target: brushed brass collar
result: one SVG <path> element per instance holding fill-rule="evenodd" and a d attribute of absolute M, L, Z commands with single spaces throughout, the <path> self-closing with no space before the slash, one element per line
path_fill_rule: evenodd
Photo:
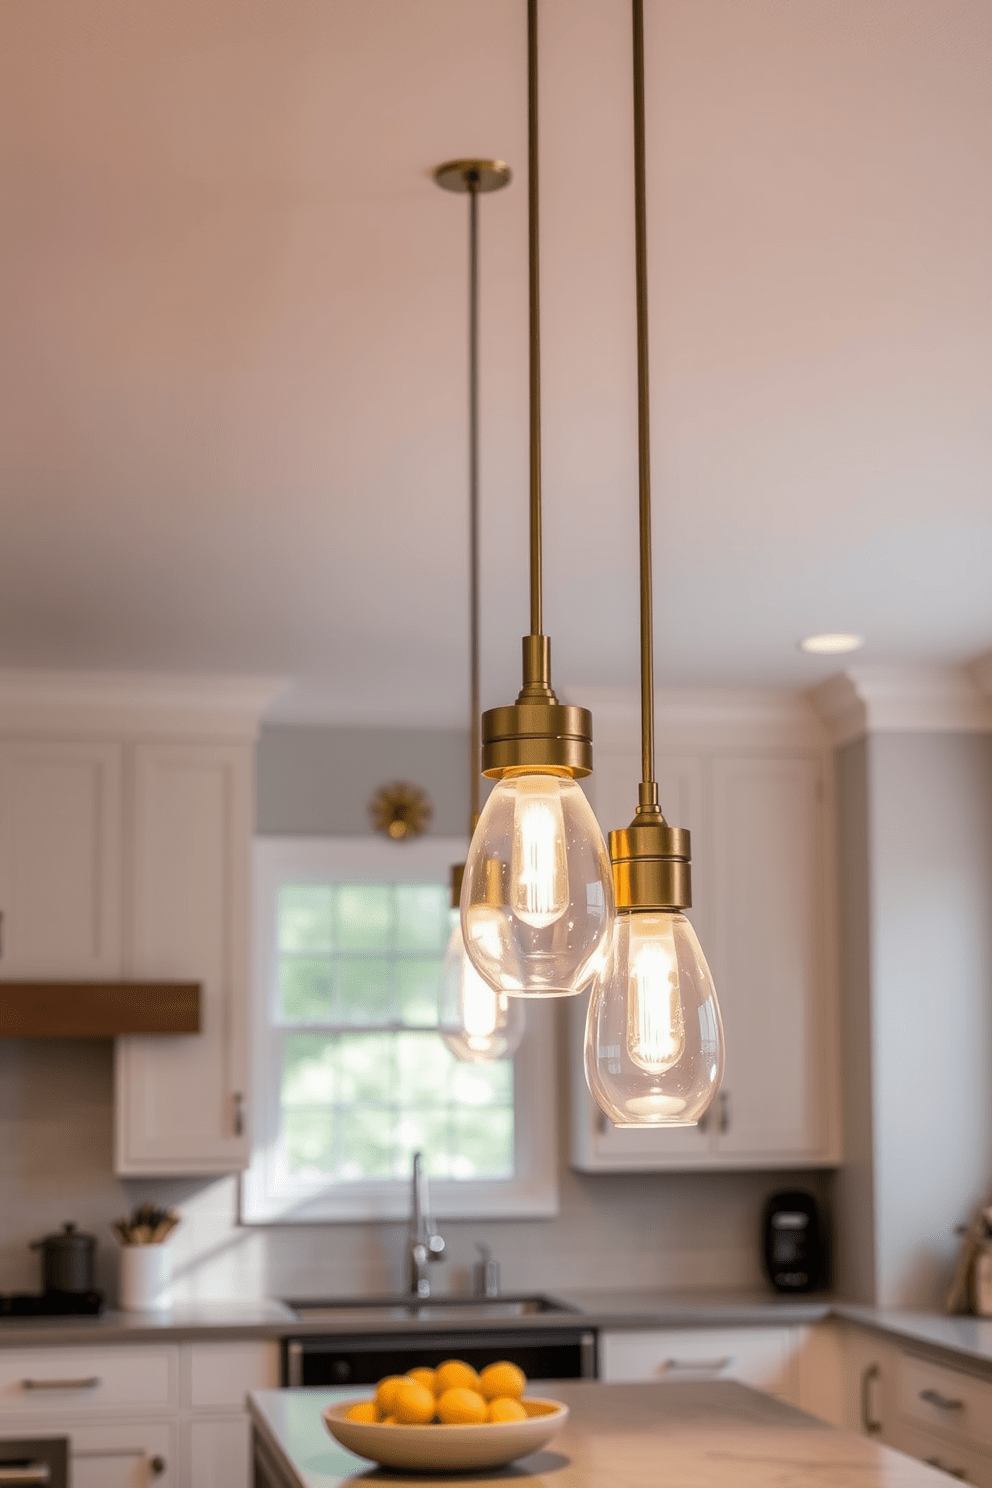
<path fill-rule="evenodd" d="M 690 833 L 685 829 L 669 826 L 660 812 L 639 812 L 629 827 L 610 832 L 609 839 L 617 911 L 678 910 L 691 907 Z"/>

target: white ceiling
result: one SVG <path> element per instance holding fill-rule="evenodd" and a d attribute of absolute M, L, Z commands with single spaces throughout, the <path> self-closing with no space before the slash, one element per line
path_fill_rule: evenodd
<path fill-rule="evenodd" d="M 453 155 L 501 155 L 517 172 L 510 189 L 482 201 L 484 694 L 487 704 L 513 700 L 527 611 L 525 0 L 5 0 L 0 10 L 0 494 L 0 665 L 263 672 L 294 678 L 279 713 L 349 723 L 461 724 L 466 714 L 466 200 L 437 190 L 430 170 Z M 975 0 L 647 0 L 648 150 L 658 681 L 674 685 L 810 686 L 837 666 L 797 652 L 801 635 L 829 628 L 864 633 L 868 661 L 964 662 L 992 645 L 992 4 Z M 636 460 L 629 6 L 626 0 L 541 0 L 542 218 L 546 619 L 561 692 L 636 684 Z"/>

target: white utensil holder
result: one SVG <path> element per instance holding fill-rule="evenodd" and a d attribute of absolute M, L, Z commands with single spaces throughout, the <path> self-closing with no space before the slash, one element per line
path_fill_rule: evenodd
<path fill-rule="evenodd" d="M 133 1311 L 158 1310 L 170 1306 L 169 1286 L 171 1279 L 171 1248 L 162 1242 L 157 1244 L 125 1245 L 120 1247 L 119 1288 L 119 1305 L 122 1310 Z"/>

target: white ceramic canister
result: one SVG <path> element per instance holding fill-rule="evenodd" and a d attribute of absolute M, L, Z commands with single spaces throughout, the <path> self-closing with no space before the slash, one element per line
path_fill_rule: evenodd
<path fill-rule="evenodd" d="M 170 1306 L 169 1287 L 171 1279 L 171 1248 L 163 1243 L 124 1245 L 120 1247 L 119 1286 L 119 1305 L 122 1310 L 137 1311 L 161 1309 Z"/>

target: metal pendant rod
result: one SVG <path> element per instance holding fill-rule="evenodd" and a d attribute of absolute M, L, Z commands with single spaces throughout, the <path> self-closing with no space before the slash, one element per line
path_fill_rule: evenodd
<path fill-rule="evenodd" d="M 537 0 L 528 0 L 528 187 L 529 239 L 529 372 L 530 430 L 530 634 L 542 635 L 542 550 L 541 461 L 540 356 L 538 153 L 538 29 Z"/>
<path fill-rule="evenodd" d="M 480 713 L 480 659 L 479 592 L 479 382 L 478 373 L 479 351 L 478 320 L 478 205 L 479 173 L 469 172 L 467 179 L 469 194 L 469 530 L 470 556 L 470 776 L 471 810 L 470 835 L 474 832 L 480 813 L 479 765 L 481 756 Z"/>
<path fill-rule="evenodd" d="M 635 209 L 636 303 L 637 336 L 640 599 L 642 774 L 640 808 L 657 809 L 657 786 L 655 772 L 653 622 L 650 453 L 650 418 L 647 271 L 644 49 L 643 0 L 632 0 Z"/>

